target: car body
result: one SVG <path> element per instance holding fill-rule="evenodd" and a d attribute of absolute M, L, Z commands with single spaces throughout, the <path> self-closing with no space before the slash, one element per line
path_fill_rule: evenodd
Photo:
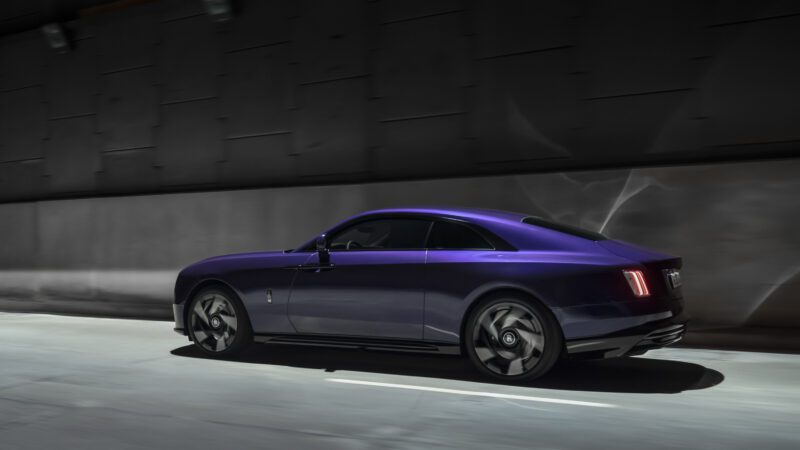
<path fill-rule="evenodd" d="M 247 341 L 270 342 L 464 354 L 471 336 L 491 340 L 490 346 L 498 345 L 498 339 L 512 340 L 530 336 L 532 341 L 510 349 L 522 354 L 543 353 L 532 348 L 547 336 L 559 358 L 564 355 L 600 358 L 637 354 L 678 341 L 686 328 L 679 272 L 681 259 L 604 237 L 599 234 L 519 213 L 465 208 L 398 208 L 365 212 L 344 221 L 293 250 L 226 255 L 203 260 L 182 270 L 175 285 L 175 330 L 197 341 L 192 332 L 192 310 L 200 315 L 196 328 L 201 337 L 220 334 L 222 328 L 208 328 L 213 316 L 209 309 L 221 309 L 215 323 L 232 320 L 221 307 L 222 301 L 207 301 L 203 307 L 190 308 L 198 293 L 214 287 L 224 290 L 219 296 L 235 298 L 228 307 L 232 316 L 237 307 L 240 324 L 247 320 Z M 496 301 L 495 311 L 483 319 L 483 331 L 468 329 L 471 316 L 477 321 L 477 307 L 497 297 L 512 298 L 512 303 Z M 218 339 L 208 338 L 204 350 L 210 353 L 228 350 Z M 494 349 L 505 355 L 508 347 Z M 223 340 L 231 339 L 233 328 Z M 549 325 L 556 331 L 545 332 Z"/>

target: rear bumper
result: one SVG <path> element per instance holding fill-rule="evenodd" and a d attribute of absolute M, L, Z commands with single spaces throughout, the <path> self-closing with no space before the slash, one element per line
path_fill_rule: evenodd
<path fill-rule="evenodd" d="M 175 324 L 174 331 L 179 334 L 186 335 L 185 327 L 184 322 L 184 304 L 173 304 L 173 312 Z"/>
<path fill-rule="evenodd" d="M 677 342 L 683 338 L 686 330 L 687 317 L 682 314 L 669 319 L 652 322 L 624 330 L 608 335 L 599 337 L 568 341 L 566 345 L 567 353 L 571 356 L 579 357 L 608 358 L 642 354 L 649 350 L 664 347 Z"/>

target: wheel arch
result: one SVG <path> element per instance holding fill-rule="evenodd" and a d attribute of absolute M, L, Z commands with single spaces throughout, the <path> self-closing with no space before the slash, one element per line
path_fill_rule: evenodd
<path fill-rule="evenodd" d="M 544 310 L 550 313 L 558 328 L 563 338 L 563 330 L 559 319 L 559 315 L 553 309 L 537 292 L 525 286 L 510 284 L 501 284 L 484 286 L 474 291 L 467 298 L 467 306 L 461 318 L 461 322 L 459 326 L 459 343 L 463 355 L 465 352 L 466 327 L 470 317 L 476 308 L 480 306 L 487 299 L 503 293 L 527 297 L 530 301 L 535 302 L 542 306 Z"/>
<path fill-rule="evenodd" d="M 192 300 L 200 291 L 207 288 L 216 286 L 221 287 L 233 293 L 244 308 L 247 313 L 247 320 L 250 321 L 249 315 L 246 305 L 242 299 L 242 294 L 227 282 L 217 277 L 208 277 L 198 282 L 190 289 L 183 302 L 185 306 L 183 309 L 183 316 L 184 323 L 188 328 L 189 320 L 189 307 Z"/>

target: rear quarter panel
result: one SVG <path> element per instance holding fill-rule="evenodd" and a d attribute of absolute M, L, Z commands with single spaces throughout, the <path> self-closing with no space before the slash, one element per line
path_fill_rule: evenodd
<path fill-rule="evenodd" d="M 424 336 L 426 340 L 458 343 L 462 324 L 473 305 L 489 292 L 505 289 L 512 289 L 528 293 L 551 309 L 561 325 L 566 340 L 612 332 L 620 326 L 627 326 L 626 319 L 633 315 L 642 316 L 659 313 L 670 309 L 662 301 L 635 299 L 622 274 L 622 269 L 639 266 L 629 260 L 606 252 L 546 251 L 521 251 L 511 252 L 430 250 L 427 257 Z"/>

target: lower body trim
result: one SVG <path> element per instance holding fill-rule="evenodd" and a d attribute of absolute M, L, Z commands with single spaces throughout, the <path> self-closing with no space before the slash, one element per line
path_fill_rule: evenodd
<path fill-rule="evenodd" d="M 609 358 L 641 354 L 649 350 L 663 347 L 678 342 L 684 336 L 686 329 L 686 323 L 684 319 L 677 321 L 672 321 L 643 329 L 638 327 L 615 335 L 567 342 L 566 346 L 567 352 L 570 356 L 592 356 L 600 358 Z"/>
<path fill-rule="evenodd" d="M 396 339 L 379 339 L 344 336 L 302 335 L 256 335 L 253 339 L 257 342 L 275 344 L 282 344 L 359 349 L 427 353 L 448 354 L 455 355 L 460 354 L 460 345 L 442 343 L 418 341 L 411 341 Z"/>

